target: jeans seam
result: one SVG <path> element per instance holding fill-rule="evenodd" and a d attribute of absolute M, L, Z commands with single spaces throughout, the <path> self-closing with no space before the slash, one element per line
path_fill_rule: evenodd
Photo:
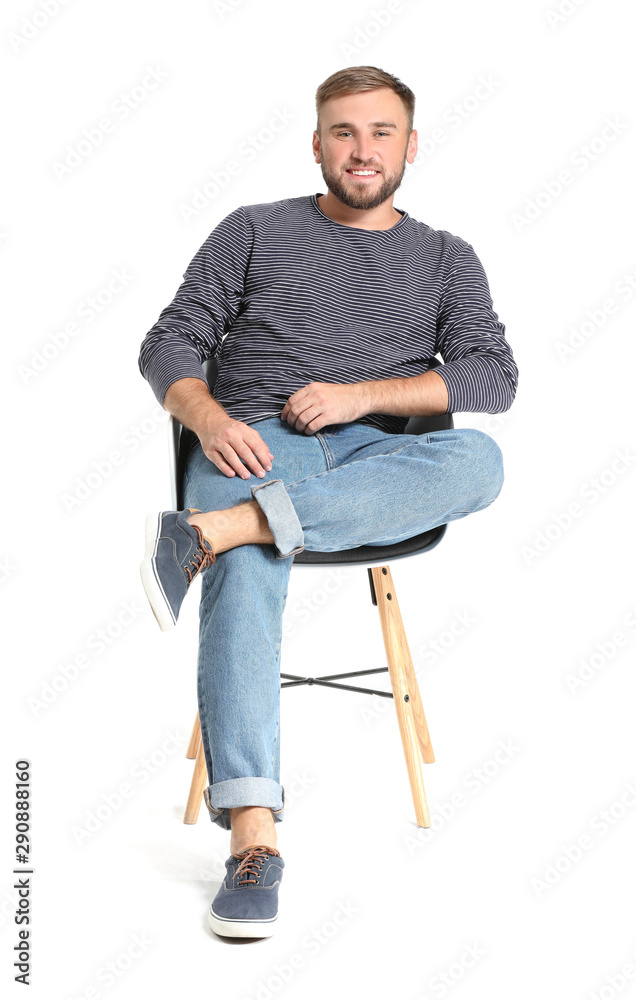
<path fill-rule="evenodd" d="M 320 432 L 316 432 L 315 437 L 317 437 L 321 444 L 324 452 L 327 464 L 327 470 L 330 471 L 333 467 L 335 460 L 333 454 L 330 449 L 328 443 L 325 438 Z"/>
<path fill-rule="evenodd" d="M 207 695 L 203 683 L 203 673 L 200 662 L 197 665 L 197 693 L 200 733 L 200 737 L 204 753 L 207 783 L 208 787 L 214 783 L 213 763 L 212 754 L 209 743 L 209 736 L 206 722 L 208 711 Z M 209 802 L 206 798 L 206 804 L 209 811 L 211 808 Z M 208 758 L 211 765 L 211 770 L 208 766 Z"/>
<path fill-rule="evenodd" d="M 340 470 L 358 462 L 362 462 L 368 460 L 365 458 L 357 459 L 353 459 L 333 468 L 330 468 L 326 470 L 293 482 L 287 482 L 284 487 L 288 488 L 295 485 L 299 482 L 306 482 L 312 479 L 324 476 L 330 471 Z M 424 438 L 429 436 L 424 434 L 412 436 L 421 440 L 415 442 L 411 441 L 397 448 L 390 452 L 383 452 L 372 457 L 379 458 L 387 457 L 396 453 L 409 447 L 414 443 L 431 443 L 420 441 Z"/>

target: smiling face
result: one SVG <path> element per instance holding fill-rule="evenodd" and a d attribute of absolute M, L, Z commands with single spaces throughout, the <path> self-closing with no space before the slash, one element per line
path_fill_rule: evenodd
<path fill-rule="evenodd" d="M 320 116 L 321 138 L 314 132 L 313 148 L 316 162 L 320 163 L 322 175 L 328 190 L 345 205 L 357 209 L 373 209 L 391 197 L 401 183 L 407 162 L 413 163 L 417 150 L 417 133 L 414 129 L 408 136 L 406 110 L 399 96 L 391 88 L 384 88 L 331 98 L 323 106 Z"/>

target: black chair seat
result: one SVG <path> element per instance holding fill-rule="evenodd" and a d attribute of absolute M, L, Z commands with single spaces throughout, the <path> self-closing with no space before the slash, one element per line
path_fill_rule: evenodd
<path fill-rule="evenodd" d="M 353 564 L 366 564 L 373 562 L 393 560 L 432 549 L 441 539 L 448 525 L 442 525 L 397 543 L 393 543 L 389 545 L 365 545 L 350 549 L 324 552 L 305 549 L 294 556 L 294 564 L 318 565 Z"/>

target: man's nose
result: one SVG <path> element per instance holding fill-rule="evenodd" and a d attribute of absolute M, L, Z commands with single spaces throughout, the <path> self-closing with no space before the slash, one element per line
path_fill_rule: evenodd
<path fill-rule="evenodd" d="M 367 138 L 359 138 L 355 144 L 352 153 L 352 157 L 357 163 L 366 164 L 372 161 L 372 153 L 370 140 Z"/>

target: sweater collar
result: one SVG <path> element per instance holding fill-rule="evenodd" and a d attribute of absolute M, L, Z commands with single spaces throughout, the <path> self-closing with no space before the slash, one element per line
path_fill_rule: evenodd
<path fill-rule="evenodd" d="M 337 222 L 330 217 L 320 208 L 319 197 L 323 196 L 321 192 L 310 195 L 310 201 L 315 209 L 323 219 L 342 230 L 352 230 L 359 233 L 368 233 L 372 234 L 381 233 L 390 233 L 403 228 L 408 216 L 407 212 L 396 208 L 397 211 L 401 211 L 402 216 L 393 226 L 386 230 L 370 230 L 357 227 L 348 226 Z"/>

